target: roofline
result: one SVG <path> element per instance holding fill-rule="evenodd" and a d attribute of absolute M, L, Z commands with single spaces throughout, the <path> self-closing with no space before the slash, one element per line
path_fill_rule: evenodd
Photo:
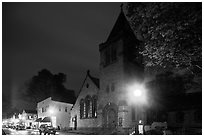
<path fill-rule="evenodd" d="M 87 78 L 88 77 L 89 77 L 96 87 L 99 88 L 94 82 L 92 79 L 92 76 L 90 74 L 90 70 L 87 70 L 86 76 L 83 82 L 78 94 L 77 97 L 78 99 L 79 94 L 80 94 L 85 82 Z"/>
<path fill-rule="evenodd" d="M 73 104 L 65 102 L 66 101 L 59 101 L 52 99 L 51 98 L 52 101 L 62 103 L 67 104 L 72 106 Z"/>

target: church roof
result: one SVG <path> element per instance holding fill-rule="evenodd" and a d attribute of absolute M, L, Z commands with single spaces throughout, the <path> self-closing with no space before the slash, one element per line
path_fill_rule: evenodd
<path fill-rule="evenodd" d="M 126 17 L 121 7 L 121 11 L 116 21 L 116 22 L 113 27 L 106 41 L 105 42 L 100 44 L 99 46 L 99 50 L 101 50 L 111 43 L 118 40 L 119 39 L 124 38 L 128 38 L 128 40 L 134 41 L 136 43 L 140 43 L 140 40 L 138 40 L 134 32 L 129 23 L 129 22 Z"/>
<path fill-rule="evenodd" d="M 128 20 L 126 18 L 122 9 L 121 10 L 121 11 L 114 26 L 109 35 L 106 42 L 111 41 L 122 35 L 130 35 L 135 37 L 136 39 L 136 37 L 130 25 Z"/>
<path fill-rule="evenodd" d="M 91 76 L 89 71 L 87 71 L 87 74 L 89 77 L 98 88 L 99 88 L 99 79 L 92 76 Z"/>
<path fill-rule="evenodd" d="M 88 70 L 87 69 L 87 73 L 82 85 L 79 92 L 79 95 L 85 82 L 88 77 L 90 78 L 92 82 L 96 85 L 97 88 L 100 88 L 99 84 L 100 86 L 99 81 L 99 79 L 90 75 L 90 71 Z"/>

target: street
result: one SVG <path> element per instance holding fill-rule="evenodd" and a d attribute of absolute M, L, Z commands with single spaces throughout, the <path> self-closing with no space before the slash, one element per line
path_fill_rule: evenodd
<path fill-rule="evenodd" d="M 38 130 L 31 129 L 21 130 L 17 130 L 9 128 L 3 128 L 3 129 L 7 136 L 8 135 L 39 135 L 39 134 Z M 56 133 L 56 135 L 77 135 L 75 133 L 71 133 L 59 131 L 59 132 Z"/>

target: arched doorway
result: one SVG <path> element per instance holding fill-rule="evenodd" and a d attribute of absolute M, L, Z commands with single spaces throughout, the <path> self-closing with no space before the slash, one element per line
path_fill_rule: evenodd
<path fill-rule="evenodd" d="M 117 127 L 118 119 L 118 109 L 117 105 L 113 104 L 114 103 L 110 103 L 106 105 L 103 110 L 103 125 L 106 129 L 107 128 L 113 129 Z"/>

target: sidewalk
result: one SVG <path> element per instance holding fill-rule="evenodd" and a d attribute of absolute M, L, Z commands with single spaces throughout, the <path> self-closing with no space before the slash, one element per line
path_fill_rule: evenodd
<path fill-rule="evenodd" d="M 88 131 L 84 130 L 69 130 L 67 131 L 58 131 L 60 135 L 61 134 L 68 134 L 68 133 L 82 135 L 95 135 L 97 134 L 92 131 L 90 131 L 86 130 Z"/>

